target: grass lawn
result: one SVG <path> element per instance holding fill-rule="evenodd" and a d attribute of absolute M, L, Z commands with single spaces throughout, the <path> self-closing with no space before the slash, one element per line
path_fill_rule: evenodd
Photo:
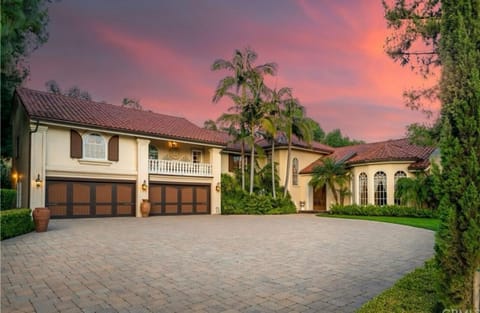
<path fill-rule="evenodd" d="M 320 214 L 316 215 L 322 217 L 337 218 L 356 219 L 383 222 L 405 225 L 437 231 L 440 223 L 440 219 L 428 218 L 404 217 L 377 216 L 366 216 L 344 215 Z"/>
<path fill-rule="evenodd" d="M 417 313 L 426 312 L 430 313 L 435 311 L 436 301 L 436 277 L 437 271 L 432 261 L 428 261 L 424 267 L 416 269 L 396 282 L 394 286 L 388 289 L 362 306 L 356 313 L 400 313 L 413 312 Z"/>

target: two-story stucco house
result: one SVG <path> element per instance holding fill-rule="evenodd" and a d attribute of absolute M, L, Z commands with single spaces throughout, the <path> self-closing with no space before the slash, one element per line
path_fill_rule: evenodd
<path fill-rule="evenodd" d="M 232 172 L 239 165 L 240 147 L 230 142 L 229 138 L 225 133 L 203 129 L 182 118 L 107 104 L 77 99 L 55 94 L 20 88 L 15 91 L 13 121 L 14 150 L 13 163 L 14 182 L 18 193 L 17 206 L 34 208 L 48 206 L 54 218 L 79 217 L 141 216 L 139 208 L 142 199 L 150 199 L 152 215 L 185 214 L 221 214 L 221 174 Z M 346 162 L 352 172 L 350 203 L 394 204 L 394 183 L 398 177 L 411 176 L 414 171 L 427 171 L 434 149 L 410 145 L 406 139 L 339 148 L 334 148 L 318 143 L 307 144 L 295 138 L 293 144 L 288 189 L 298 210 L 326 210 L 333 201 L 328 190 L 314 190 L 309 184 L 314 167 L 325 157 L 332 156 L 335 160 Z M 276 141 L 275 161 L 278 165 L 278 172 L 283 186 L 287 165 L 287 140 L 280 134 Z M 264 141 L 259 143 L 268 155 L 271 144 Z"/>

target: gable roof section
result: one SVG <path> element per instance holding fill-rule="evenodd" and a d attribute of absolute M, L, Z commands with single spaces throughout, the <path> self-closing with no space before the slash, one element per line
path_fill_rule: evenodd
<path fill-rule="evenodd" d="M 295 148 L 310 150 L 323 154 L 330 154 L 334 152 L 334 148 L 324 144 L 317 142 L 313 141 L 309 144 L 294 135 L 292 137 L 292 147 Z M 276 148 L 284 147 L 288 147 L 288 141 L 284 133 L 279 133 L 276 139 L 275 144 Z M 230 139 L 226 150 L 235 152 L 239 152 L 241 149 L 241 143 L 235 143 Z M 271 146 L 271 142 L 265 139 L 260 139 L 256 141 L 256 144 L 263 148 L 264 150 L 268 150 Z M 250 152 L 250 145 L 246 143 L 245 148 L 245 152 Z M 225 133 L 226 137 L 229 135 Z"/>
<path fill-rule="evenodd" d="M 409 167 L 410 170 L 421 170 L 426 168 L 430 165 L 429 157 L 434 151 L 435 147 L 424 147 L 411 144 L 407 138 L 404 139 L 392 140 L 374 143 L 364 144 L 335 148 L 335 152 L 328 156 L 335 160 L 344 162 L 348 165 L 352 165 L 372 162 L 395 161 L 410 161 L 414 162 Z M 322 159 L 319 159 L 309 165 L 300 172 L 302 174 L 312 173 L 315 167 L 322 164 Z"/>
<path fill-rule="evenodd" d="M 219 132 L 201 128 L 184 118 L 171 116 L 152 112 L 132 109 L 105 103 L 101 103 L 23 88 L 17 88 L 16 93 L 23 104 L 30 118 L 44 121 L 64 123 L 74 125 L 88 126 L 101 129 L 122 131 L 134 134 L 184 140 L 225 146 L 227 142 L 225 135 Z"/>

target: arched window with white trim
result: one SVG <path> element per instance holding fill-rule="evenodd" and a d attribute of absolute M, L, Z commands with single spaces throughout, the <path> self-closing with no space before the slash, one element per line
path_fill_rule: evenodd
<path fill-rule="evenodd" d="M 398 197 L 397 192 L 397 183 L 400 178 L 406 178 L 407 176 L 405 172 L 403 171 L 397 171 L 394 176 L 394 191 L 395 189 L 394 203 L 397 205 L 402 205 L 400 197 Z"/>
<path fill-rule="evenodd" d="M 104 137 L 97 133 L 88 133 L 83 136 L 83 158 L 88 159 L 93 159 L 106 160 L 106 141 Z"/>
<path fill-rule="evenodd" d="M 368 178 L 366 173 L 363 172 L 359 174 L 359 193 L 360 205 L 367 205 L 368 203 Z"/>
<path fill-rule="evenodd" d="M 293 158 L 292 163 L 292 184 L 294 185 L 298 185 L 298 175 L 299 169 L 298 171 L 299 165 L 298 160 L 297 158 Z"/>
<path fill-rule="evenodd" d="M 375 173 L 374 178 L 374 193 L 375 205 L 386 205 L 387 203 L 387 178 L 386 174 L 382 171 L 380 171 Z"/>

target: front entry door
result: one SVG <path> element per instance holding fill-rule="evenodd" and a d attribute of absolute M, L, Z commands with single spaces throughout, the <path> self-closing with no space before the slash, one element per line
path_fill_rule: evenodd
<path fill-rule="evenodd" d="M 314 211 L 326 211 L 326 186 L 321 187 L 323 188 L 318 188 L 315 190 L 314 191 Z"/>

